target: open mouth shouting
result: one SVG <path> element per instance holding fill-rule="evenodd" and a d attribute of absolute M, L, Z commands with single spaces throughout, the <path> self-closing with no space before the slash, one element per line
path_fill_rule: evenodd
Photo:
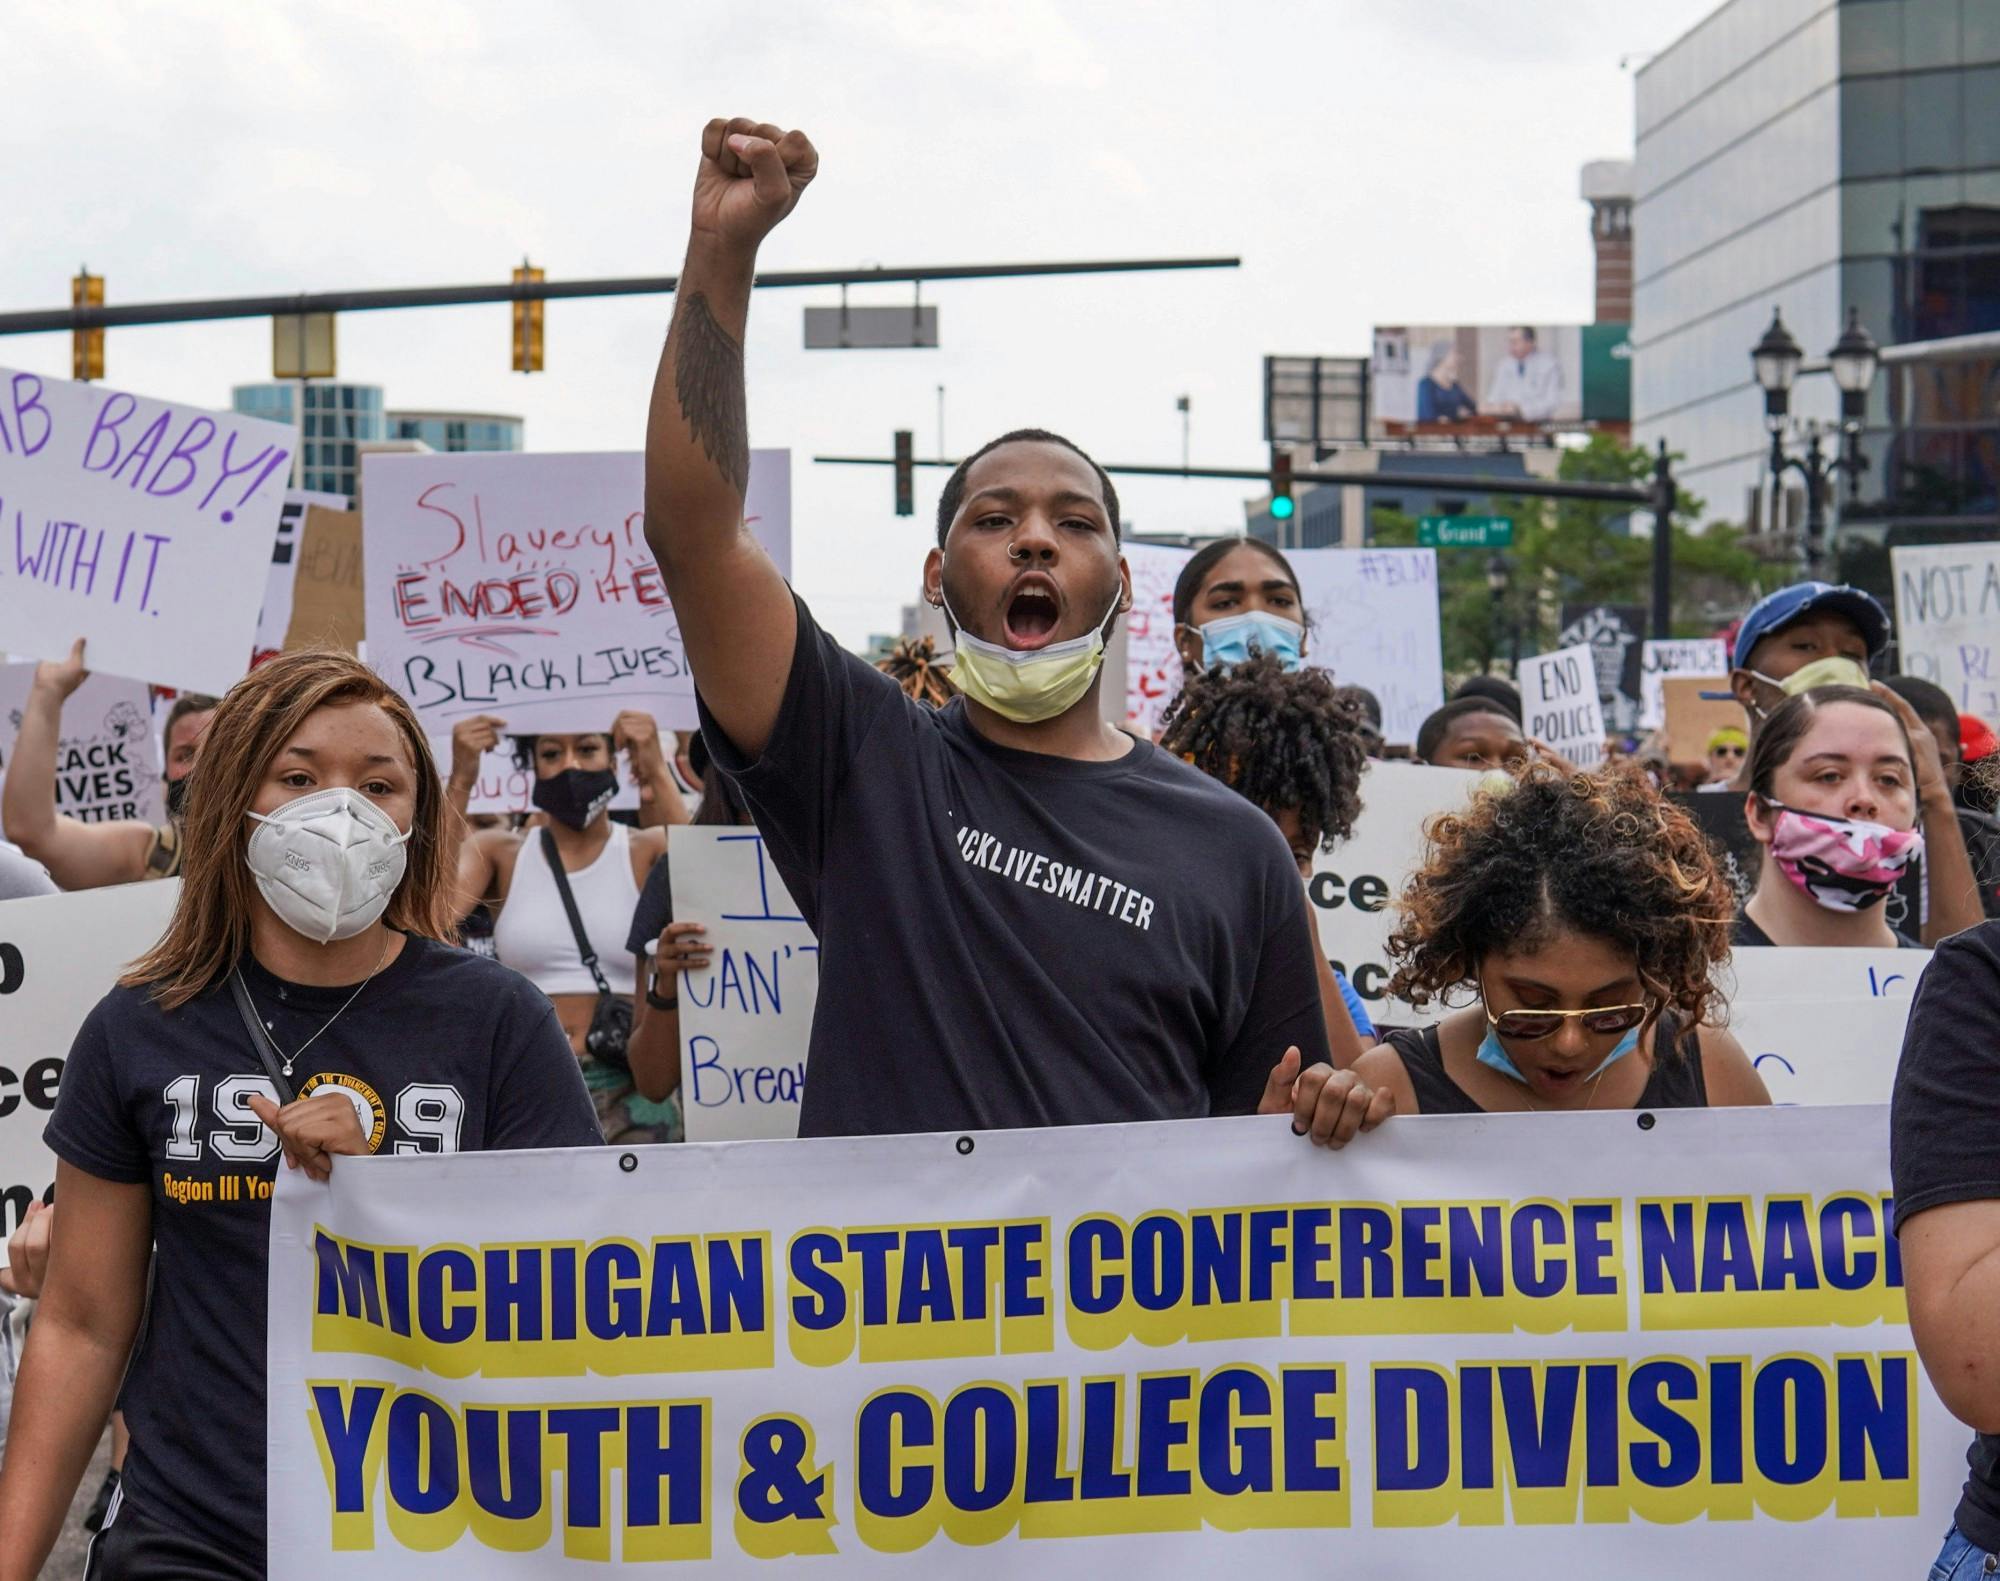
<path fill-rule="evenodd" d="M 1060 594 L 1053 580 L 1043 573 L 1029 572 L 1019 577 L 1009 592 L 1003 613 L 1003 622 L 1006 645 L 1015 650 L 1030 651 L 1047 645 L 1053 638 L 1059 623 L 1062 609 Z"/>

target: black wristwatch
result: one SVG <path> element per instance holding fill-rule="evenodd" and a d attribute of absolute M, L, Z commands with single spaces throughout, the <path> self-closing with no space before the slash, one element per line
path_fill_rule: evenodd
<path fill-rule="evenodd" d="M 661 1011 L 672 1011 L 678 1008 L 677 992 L 673 997 L 662 997 L 656 992 L 657 974 L 649 977 L 645 993 L 645 1000 L 650 1008 Z"/>

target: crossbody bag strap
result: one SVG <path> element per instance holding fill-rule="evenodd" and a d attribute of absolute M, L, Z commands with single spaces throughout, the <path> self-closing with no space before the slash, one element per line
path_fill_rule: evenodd
<path fill-rule="evenodd" d="M 551 833 L 545 827 L 540 833 L 542 849 L 552 873 L 583 963 L 593 979 L 600 995 L 610 995 L 612 990 L 600 967 L 598 957 L 591 945 Z"/>
<path fill-rule="evenodd" d="M 267 1074 L 275 1086 L 282 1106 L 295 1102 L 296 1094 L 280 1063 L 272 1040 L 253 1004 L 239 971 L 232 967 L 230 974 L 231 993 L 252 1043 Z"/>

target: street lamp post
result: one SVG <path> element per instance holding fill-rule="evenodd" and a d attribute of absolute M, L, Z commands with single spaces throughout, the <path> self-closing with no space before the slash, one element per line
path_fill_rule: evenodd
<path fill-rule="evenodd" d="M 1879 355 L 1875 341 L 1859 321 L 1858 309 L 1850 307 L 1845 329 L 1828 354 L 1828 368 L 1841 392 L 1841 416 L 1838 424 L 1794 420 L 1789 413 L 1789 393 L 1802 367 L 1803 352 L 1775 309 L 1772 323 L 1751 353 L 1756 381 L 1765 393 L 1765 423 L 1770 436 L 1769 469 L 1774 482 L 1781 482 L 1786 471 L 1797 471 L 1805 482 L 1807 510 L 1799 560 L 1807 577 L 1822 579 L 1826 560 L 1826 510 L 1829 487 L 1837 473 L 1846 473 L 1850 500 L 1858 496 L 1860 478 L 1868 463 L 1858 441 L 1865 421 L 1867 396 L 1878 371 Z M 1804 438 L 1804 455 L 1787 454 L 1787 437 Z M 1828 456 L 1821 442 L 1837 435 L 1841 444 L 1837 454 Z"/>

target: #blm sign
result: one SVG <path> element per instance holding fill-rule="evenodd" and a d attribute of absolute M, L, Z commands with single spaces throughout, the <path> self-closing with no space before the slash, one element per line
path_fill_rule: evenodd
<path fill-rule="evenodd" d="M 65 701 L 55 763 L 56 811 L 87 823 L 127 820 L 158 822 L 162 811 L 161 774 L 147 684 L 95 672 Z M 0 784 L 12 763 L 17 736 L 37 665 L 30 662 L 0 666 Z"/>
<path fill-rule="evenodd" d="M 241 676 L 254 644 L 273 535 L 291 465 L 292 431 L 257 419 L 151 400 L 99 386 L 0 368 L 0 628 L 11 651 L 41 658 L 58 659 L 83 635 L 93 670 L 219 695 Z"/>
<path fill-rule="evenodd" d="M 1541 741 L 1578 767 L 1589 770 L 1603 759 L 1605 731 L 1595 656 L 1590 646 L 1579 645 L 1521 661 L 1518 677 L 1524 710 L 1523 727 L 1530 739 Z"/>
<path fill-rule="evenodd" d="M 386 681 L 409 699 L 431 736 L 445 736 L 458 719 L 474 714 L 497 714 L 516 733 L 607 730 L 620 708 L 646 708 L 664 730 L 696 726 L 694 694 L 678 623 L 643 531 L 643 456 L 631 454 L 508 454 L 370 454 L 364 461 L 363 563 L 369 660 Z M 782 574 L 790 569 L 789 451 L 758 450 L 753 454 L 745 520 Z"/>
<path fill-rule="evenodd" d="M 1443 682 L 1436 551 L 1428 549 L 1326 549 L 1293 550 L 1290 556 L 1312 624 L 1307 639 L 1306 663 L 1330 671 L 1338 684 L 1368 688 L 1382 704 L 1384 741 L 1394 745 L 1412 743 L 1422 722 L 1442 701 Z"/>
<path fill-rule="evenodd" d="M 1992 722 L 2000 719 L 2000 593 L 2000 545 L 1989 543 L 1891 548 L 1902 672 L 1940 684 L 1960 710 Z"/>

